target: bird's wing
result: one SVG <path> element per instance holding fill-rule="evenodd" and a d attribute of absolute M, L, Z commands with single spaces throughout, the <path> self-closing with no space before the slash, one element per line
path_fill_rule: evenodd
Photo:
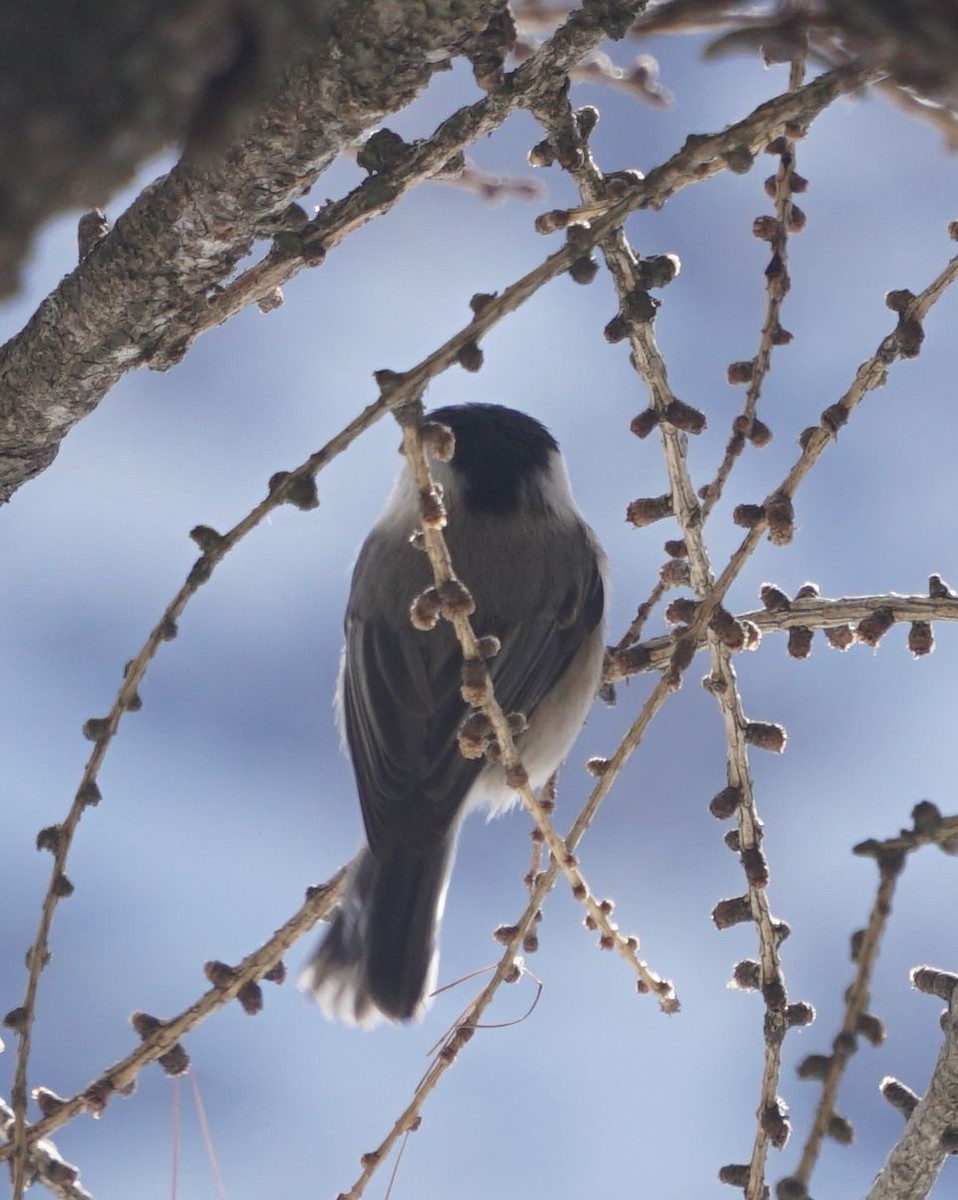
<path fill-rule="evenodd" d="M 429 633 L 372 616 L 351 616 L 347 622 L 343 691 L 344 724 L 359 791 L 367 836 L 374 853 L 382 854 L 397 841 L 422 842 L 424 848 L 447 833 L 483 763 L 461 757 L 458 747 L 458 732 L 469 709 L 460 696 L 462 656 L 452 628 L 445 620 Z M 588 572 L 569 572 L 565 592 L 550 581 L 547 596 L 525 606 L 526 616 L 508 623 L 483 610 L 481 585 L 474 585 L 478 603 L 473 625 L 479 634 L 496 634 L 503 648 L 489 663 L 497 699 L 506 712 L 522 711 L 528 718 L 567 668 L 575 652 L 603 617 L 603 586 L 597 564 Z"/>

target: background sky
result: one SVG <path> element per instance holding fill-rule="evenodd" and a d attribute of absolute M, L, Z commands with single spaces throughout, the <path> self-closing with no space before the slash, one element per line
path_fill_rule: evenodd
<path fill-rule="evenodd" d="M 0 626 L 3 834 L 0 844 L 0 1010 L 19 1005 L 50 860 L 33 849 L 36 831 L 65 815 L 88 753 L 82 722 L 109 709 L 122 673 L 196 557 L 191 526 L 229 527 L 261 497 L 272 472 L 298 464 L 375 396 L 373 370 L 411 366 L 467 321 L 470 295 L 503 288 L 559 244 L 532 231 L 536 212 L 573 201 L 568 181 L 555 169 L 538 172 L 548 199 L 493 207 L 451 186 L 424 186 L 286 287 L 286 306 L 266 317 L 251 309 L 201 339 L 173 372 L 129 374 L 67 439 L 54 466 L 17 494 L 0 519 Z M 180 638 L 162 648 L 100 774 L 103 802 L 85 815 L 68 864 L 76 895 L 58 908 L 38 1012 L 30 1081 L 69 1096 L 135 1045 L 129 1012 L 175 1015 L 204 989 L 203 961 L 241 959 L 359 847 L 362 832 L 349 767 L 339 750 L 331 706 L 351 562 L 399 467 L 397 427 L 385 419 L 319 478 L 323 507 L 307 515 L 284 507 L 230 555 L 183 615 Z M 657 971 L 675 981 L 683 1011 L 666 1019 L 616 956 L 599 953 L 564 885 L 549 899 L 532 967 L 545 987 L 527 1022 L 478 1034 L 442 1082 L 405 1152 L 393 1197 L 653 1195 L 682 1200 L 728 1195 L 716 1171 L 750 1155 L 762 1057 L 760 997 L 726 989 L 734 962 L 756 950 L 750 925 L 717 934 L 708 915 L 719 898 L 741 893 L 742 875 L 706 805 L 726 781 L 719 710 L 697 683 L 707 660 L 700 657 L 649 733 L 580 849 L 583 871 Z M 795 1165 L 819 1089 L 794 1077 L 795 1063 L 830 1046 L 851 972 L 847 938 L 865 922 L 878 872 L 849 851 L 861 838 L 894 834 L 921 797 L 956 811 L 955 701 L 958 631 L 939 626 L 935 655 L 912 661 L 899 626 L 879 646 L 838 655 L 818 636 L 809 661 L 789 660 L 781 635 L 735 660 L 747 715 L 788 727 L 787 753 L 751 756 L 776 913 L 793 927 L 783 955 L 790 998 L 815 1004 L 817 1023 L 787 1038 L 781 1090 L 796 1128 L 788 1148 L 769 1163 L 773 1183 Z M 935 131 L 877 97 L 836 103 L 798 148 L 809 226 L 791 245 L 792 287 L 783 318 L 796 340 L 776 353 L 761 412 L 776 440 L 741 459 L 707 533 L 718 570 L 741 537 L 728 518 L 735 503 L 762 500 L 796 458 L 796 435 L 838 397 L 895 321 L 882 302 L 888 288 L 922 289 L 954 252 L 945 225 L 958 215 L 956 164 Z M 362 1033 L 326 1023 L 292 985 L 267 989 L 264 1013 L 251 1019 L 233 1004 L 187 1039 L 230 1198 L 338 1195 L 408 1101 L 435 1042 L 476 990 L 472 982 L 439 997 L 423 1026 Z M 954 491 L 957 295 L 950 294 L 930 313 L 922 356 L 892 368 L 887 387 L 869 396 L 798 494 L 796 540 L 785 550 L 763 544 L 729 596 L 735 611 L 758 607 L 758 586 L 770 578 L 792 593 L 809 578 L 828 596 L 923 591 L 932 570 L 958 585 Z M 617 306 L 603 273 L 587 288 L 560 277 L 489 335 L 480 374 L 451 371 L 433 383 L 428 402 L 504 401 L 544 419 L 564 447 L 578 500 L 612 557 L 611 640 L 617 640 L 655 579 L 671 523 L 636 531 L 623 520 L 628 501 L 668 490 L 655 438 L 634 440 L 627 425 L 647 400 L 623 345 L 608 347 L 601 332 Z M 709 427 L 689 454 L 697 485 L 712 477 L 743 394 L 725 385 L 726 364 L 756 352 L 767 249 L 750 235 L 775 160 L 761 158 L 748 176 L 722 175 L 628 221 L 628 234 L 641 253 L 678 253 L 683 272 L 664 293 L 656 330 L 676 395 L 708 413 Z M 922 1091 L 940 1046 L 937 1002 L 909 990 L 908 969 L 922 962 L 958 969 L 957 861 L 927 848 L 908 865 L 878 967 L 872 1007 L 887 1024 L 887 1044 L 854 1057 L 838 1102 L 858 1135 L 850 1149 L 828 1143 L 812 1187 L 817 1200 L 862 1195 L 902 1126 L 876 1089 L 887 1073 Z M 591 85 L 573 95 L 603 112 L 592 143 L 602 169 L 651 168 L 679 148 L 689 132 L 717 131 L 787 85 L 787 70 L 742 57 L 703 65 L 697 39 L 656 40 L 637 48 L 655 54 L 677 103 L 665 113 Z M 489 826 L 474 818 L 464 831 L 442 936 L 442 983 L 498 959 L 490 931 L 523 911 L 529 822 L 518 812 Z M 133 1098 L 60 1131 L 57 1142 L 97 1198 L 169 1195 L 173 1082 L 151 1067 Z M 619 688 L 617 708 L 595 708 L 561 782 L 559 827 L 564 830 L 590 789 L 584 758 L 612 752 L 652 686 L 642 676 Z M 0 313 L 0 336 L 9 337 L 75 261 L 75 213 L 41 235 L 22 296 Z M 460 64 L 388 125 L 411 139 L 478 94 Z M 520 176 L 540 129 L 523 113 L 469 153 L 485 171 Z M 215 1194 L 184 1090 L 183 1196 Z M 361 175 L 345 160 L 320 179 L 309 203 L 343 195 Z M 488 1019 L 505 1022 L 525 1012 L 534 990 L 503 988 Z M 312 934 L 287 959 L 293 978 L 313 945 Z M 934 1196 L 956 1187 L 950 1162 Z M 12 1077 L 14 1038 L 0 1064 Z M 386 1170 L 366 1194 L 385 1195 Z M 611 49 L 623 66 L 636 46 Z M 169 168 L 154 162 L 140 184 Z"/>

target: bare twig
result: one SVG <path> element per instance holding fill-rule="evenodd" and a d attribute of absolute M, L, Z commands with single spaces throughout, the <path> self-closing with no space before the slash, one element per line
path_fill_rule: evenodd
<path fill-rule="evenodd" d="M 798 1067 L 800 1077 L 821 1079 L 823 1089 L 793 1178 L 807 1190 L 825 1139 L 836 1124 L 835 1103 L 840 1083 L 861 1036 L 878 1045 L 885 1037 L 880 1019 L 868 1013 L 871 980 L 891 913 L 897 884 L 909 854 L 925 846 L 934 845 L 953 853 L 958 849 L 958 815 L 943 817 L 935 805 L 923 800 L 912 811 L 913 828 L 883 840 L 871 839 L 854 847 L 856 855 L 874 858 L 879 870 L 878 887 L 866 927 L 855 934 L 852 940 L 852 959 L 856 966 L 854 979 L 845 993 L 845 1011 L 839 1032 L 833 1041 L 831 1055 L 810 1055 Z M 958 1092 L 952 1091 L 952 1106 L 958 1098 Z"/>
<path fill-rule="evenodd" d="M 164 1057 L 190 1032 L 205 1019 L 235 998 L 244 988 L 267 975 L 296 941 L 329 913 L 339 899 L 346 874 L 345 866 L 323 885 L 311 889 L 300 909 L 260 947 L 251 953 L 197 1000 L 175 1017 L 161 1022 L 147 1035 L 137 1049 L 109 1067 L 72 1098 L 52 1101 L 46 1105 L 48 1112 L 40 1121 L 15 1131 L 18 1141 L 0 1147 L 0 1162 L 19 1152 L 19 1147 L 31 1145 L 84 1112 L 98 1116 L 112 1096 L 129 1090 L 144 1067 Z"/>
<path fill-rule="evenodd" d="M 880 613 L 894 623 L 948 621 L 958 620 L 958 597 L 938 597 L 884 593 L 875 595 L 832 599 L 817 597 L 791 600 L 788 608 L 752 610 L 736 614 L 734 619 L 741 624 L 753 624 L 762 634 L 787 632 L 792 629 L 829 630 L 856 625 Z M 610 655 L 605 674 L 606 682 L 614 683 L 639 671 L 664 670 L 669 664 L 675 644 L 673 636 L 663 635 Z M 846 646 L 851 646 L 858 638 L 852 629 Z M 707 644 L 704 633 L 695 646 L 699 650 Z"/>
<path fill-rule="evenodd" d="M 663 992 L 659 979 L 638 956 L 637 938 L 623 935 L 611 917 L 611 908 L 596 898 L 587 883 L 572 852 L 556 831 L 546 810 L 530 785 L 527 774 L 520 760 L 507 717 L 496 699 L 491 681 L 487 681 L 485 696 L 475 706 L 489 719 L 500 753 L 507 784 L 519 793 L 552 857 L 568 880 L 575 896 L 586 907 L 592 926 L 600 931 L 602 948 L 614 948 L 628 961 L 648 990 L 657 989 L 663 1010 L 670 1011 L 677 1007 L 674 994 Z M 403 428 L 403 451 L 414 476 L 419 494 L 434 501 L 437 495 L 423 447 L 419 424 L 407 410 L 398 414 Z M 441 591 L 449 583 L 458 582 L 441 526 L 437 521 L 423 521 L 424 546 L 433 569 L 436 586 Z M 477 639 L 467 612 L 459 607 L 445 613 L 459 640 L 465 662 L 481 662 Z"/>

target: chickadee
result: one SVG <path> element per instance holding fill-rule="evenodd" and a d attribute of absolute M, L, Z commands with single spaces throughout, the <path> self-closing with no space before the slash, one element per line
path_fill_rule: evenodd
<path fill-rule="evenodd" d="M 353 862 L 342 901 L 300 981 L 327 1016 L 361 1026 L 420 1018 L 437 977 L 437 936 L 461 822 L 467 810 L 484 804 L 499 813 L 516 801 L 500 765 L 461 756 L 457 737 L 469 710 L 461 697 L 462 653 L 451 625 L 443 620 L 433 631 L 416 630 L 410 620 L 410 601 L 434 582 L 428 559 L 409 542 L 420 521 L 418 492 L 409 466 L 403 468 L 385 511 L 363 544 L 355 566 L 345 620 L 345 643 L 337 698 L 340 718 L 356 778 L 368 843 Z M 549 431 L 533 417 L 499 405 L 469 404 L 436 409 L 428 418 L 452 429 L 456 445 L 450 462 L 432 462 L 433 478 L 442 486 L 448 517 L 446 536 L 455 570 L 475 598 L 473 625 L 477 635 L 495 635 L 502 647 L 488 662 L 496 697 L 505 712 L 523 712 L 529 724 L 515 742 L 533 788 L 545 783 L 569 751 L 599 686 L 604 650 L 605 555 L 575 506 L 560 449 Z"/>

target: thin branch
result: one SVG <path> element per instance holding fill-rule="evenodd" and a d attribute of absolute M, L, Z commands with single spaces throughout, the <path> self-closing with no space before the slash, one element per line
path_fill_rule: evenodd
<path fill-rule="evenodd" d="M 843 1118 L 836 1118 L 835 1101 L 844 1074 L 861 1036 L 878 1046 L 884 1039 L 884 1029 L 879 1019 L 868 1012 L 870 986 L 881 944 L 891 917 L 896 888 L 909 854 L 927 846 L 936 846 L 951 854 L 958 850 L 958 815 L 943 817 L 935 805 L 923 800 L 912 811 L 912 829 L 882 840 L 870 839 L 855 846 L 854 854 L 875 859 L 879 872 L 878 887 L 866 927 L 855 934 L 852 940 L 852 960 L 856 966 L 854 978 L 845 993 L 845 1010 L 839 1032 L 833 1040 L 831 1055 L 810 1055 L 798 1066 L 799 1077 L 821 1079 L 822 1090 L 797 1168 L 792 1178 L 807 1191 L 825 1139 L 838 1123 L 841 1129 L 848 1127 Z M 958 1091 L 952 1091 L 952 1106 L 958 1099 Z M 895 1193 L 897 1200 L 908 1193 Z"/>
<path fill-rule="evenodd" d="M 879 613 L 891 624 L 958 620 L 958 596 L 905 595 L 897 593 L 883 593 L 875 595 L 832 599 L 817 597 L 790 600 L 788 608 L 761 609 L 735 614 L 737 623 L 754 625 L 763 634 L 782 633 L 798 628 L 824 631 L 857 625 Z M 615 683 L 637 672 L 663 670 L 669 665 L 675 643 L 673 636 L 663 635 L 610 655 L 604 677 L 607 683 Z M 696 649 L 702 649 L 708 641 L 703 632 L 697 641 Z M 844 649 L 858 640 L 856 631 L 852 630 Z M 743 645 L 743 650 L 755 648 Z"/>
<path fill-rule="evenodd" d="M 339 900 L 348 868 L 342 867 L 323 885 L 311 888 L 304 903 L 263 945 L 245 957 L 240 964 L 219 973 L 217 983 L 175 1017 L 158 1023 L 135 1050 L 106 1069 L 80 1092 L 68 1099 L 62 1099 L 45 1090 L 43 1119 L 16 1131 L 17 1141 L 0 1147 L 0 1162 L 11 1157 L 22 1146 L 30 1146 L 84 1112 L 99 1116 L 110 1098 L 117 1094 L 129 1094 L 140 1072 L 147 1066 L 176 1050 L 180 1041 L 203 1021 L 273 970 L 293 944 L 328 914 Z M 179 1069 L 169 1068 L 172 1074 L 188 1068 L 188 1059 L 181 1053 L 176 1060 Z"/>
<path fill-rule="evenodd" d="M 628 961 L 648 991 L 656 987 L 663 1011 L 674 1011 L 677 1006 L 674 994 L 663 992 L 660 980 L 637 955 L 638 942 L 635 937 L 623 935 L 611 917 L 611 907 L 597 899 L 589 887 L 572 852 L 556 831 L 548 814 L 529 783 L 528 776 L 520 760 L 508 719 L 495 697 L 493 685 L 486 674 L 483 696 L 474 702 L 474 707 L 488 718 L 497 744 L 507 784 L 519 793 L 552 857 L 568 880 L 575 896 L 586 908 L 591 926 L 601 932 L 600 946 L 609 949 L 614 948 Z M 433 507 L 438 503 L 438 494 L 431 476 L 415 411 L 410 409 L 396 414 L 403 428 L 403 451 L 414 476 L 419 494 Z M 427 518 L 424 509 L 422 529 L 425 549 L 433 569 L 435 584 L 440 593 L 450 584 L 462 586 L 455 573 L 442 529 L 446 516 Z M 462 649 L 464 664 L 481 664 L 478 642 L 470 620 L 468 603 L 457 603 L 446 607 L 443 614 L 453 627 Z"/>

